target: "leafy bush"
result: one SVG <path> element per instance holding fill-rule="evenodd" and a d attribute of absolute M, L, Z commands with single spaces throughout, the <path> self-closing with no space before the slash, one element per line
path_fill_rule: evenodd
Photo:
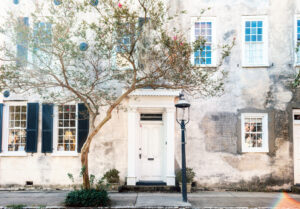
<path fill-rule="evenodd" d="M 120 179 L 119 175 L 119 171 L 116 169 L 112 169 L 108 171 L 104 174 L 103 178 L 106 179 L 107 182 L 110 183 L 119 183 Z"/>
<path fill-rule="evenodd" d="M 88 190 L 77 190 L 69 192 L 65 200 L 65 205 L 71 207 L 97 207 L 108 206 L 110 201 L 106 190 L 102 190 L 90 189 Z"/>
<path fill-rule="evenodd" d="M 18 205 L 13 204 L 12 205 L 8 205 L 5 207 L 12 209 L 23 209 L 21 208 L 26 207 L 26 205 L 22 204 L 16 204 Z"/>
<path fill-rule="evenodd" d="M 192 183 L 195 176 L 195 173 L 192 168 L 186 168 L 186 179 L 187 183 Z M 176 173 L 176 180 L 181 183 L 182 181 L 182 174 L 181 170 L 178 170 Z"/>
<path fill-rule="evenodd" d="M 76 185 L 73 186 L 74 191 L 69 192 L 65 200 L 65 204 L 66 206 L 75 207 L 97 207 L 108 206 L 110 201 L 108 196 L 107 189 L 108 186 L 104 184 L 103 178 L 99 179 L 101 180 L 96 181 L 96 178 L 92 173 L 89 178 L 89 181 L 90 189 L 84 189 L 82 184 L 81 189 L 77 190 Z M 72 183 L 74 184 L 74 179 L 73 174 L 69 173 L 68 172 L 68 176 Z M 80 175 L 81 176 L 84 171 L 85 167 L 84 166 L 81 170 Z"/>

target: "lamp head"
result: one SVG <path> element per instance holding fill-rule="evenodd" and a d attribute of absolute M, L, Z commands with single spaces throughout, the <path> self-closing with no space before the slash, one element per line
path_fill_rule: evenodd
<path fill-rule="evenodd" d="M 180 93 L 179 97 L 179 101 L 175 105 L 176 108 L 186 108 L 190 107 L 190 103 L 188 103 L 188 102 L 185 98 L 183 93 Z"/>

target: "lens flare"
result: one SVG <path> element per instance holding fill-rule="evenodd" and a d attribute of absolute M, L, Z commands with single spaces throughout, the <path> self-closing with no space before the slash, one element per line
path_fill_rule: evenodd
<path fill-rule="evenodd" d="M 286 193 L 282 193 L 274 203 L 272 208 L 275 209 L 300 209 L 300 202 L 299 202 L 295 200 Z"/>

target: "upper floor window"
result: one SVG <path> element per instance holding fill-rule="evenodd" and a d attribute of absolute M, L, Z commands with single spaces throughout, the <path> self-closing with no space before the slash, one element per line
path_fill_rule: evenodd
<path fill-rule="evenodd" d="M 267 28 L 268 28 L 267 23 L 266 17 L 245 17 L 243 20 L 243 66 L 267 66 L 268 64 L 268 55 L 267 53 L 268 49 Z"/>
<path fill-rule="evenodd" d="M 51 59 L 51 54 L 52 34 L 52 27 L 51 23 L 45 22 L 39 22 L 34 24 L 33 33 L 34 42 L 33 47 L 33 63 L 38 66 L 43 67 L 49 66 L 50 62 L 51 62 L 50 57 Z"/>
<path fill-rule="evenodd" d="M 295 21 L 296 19 L 295 26 L 295 38 L 296 52 L 296 56 L 295 60 L 297 65 L 299 65 L 300 63 L 300 16 L 296 16 Z"/>
<path fill-rule="evenodd" d="M 27 17 L 22 17 L 18 18 L 18 24 L 16 28 L 17 35 L 16 39 L 17 45 L 17 66 L 23 66 L 23 67 L 27 65 L 28 57 L 28 44 L 29 26 L 29 18 Z"/>
<path fill-rule="evenodd" d="M 131 63 L 129 61 L 127 57 L 128 57 L 129 53 L 134 53 L 135 51 L 135 45 L 133 44 L 136 40 L 138 35 L 140 34 L 143 29 L 144 24 L 149 21 L 149 18 L 145 18 L 139 17 L 136 23 L 122 23 L 118 28 L 117 26 L 116 34 L 117 40 L 117 44 L 115 48 L 115 56 L 114 58 L 115 66 L 119 68 L 120 69 L 132 69 Z"/>
<path fill-rule="evenodd" d="M 242 134 L 242 152 L 268 152 L 268 115 L 265 113 L 244 113 L 240 116 L 242 116 L 241 120 Z"/>
<path fill-rule="evenodd" d="M 193 60 L 192 60 L 195 65 L 201 65 L 210 66 L 215 65 L 215 58 L 216 60 L 215 54 L 213 50 L 215 43 L 215 23 L 214 18 L 202 18 L 200 19 L 194 19 L 192 22 L 193 25 L 192 30 L 192 40 L 193 42 L 200 39 L 202 43 L 200 47 L 195 49 L 193 56 Z"/>

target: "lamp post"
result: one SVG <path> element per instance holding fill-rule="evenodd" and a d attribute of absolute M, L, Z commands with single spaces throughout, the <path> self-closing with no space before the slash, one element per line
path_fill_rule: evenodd
<path fill-rule="evenodd" d="M 181 170 L 182 176 L 182 197 L 184 202 L 187 202 L 187 197 L 186 178 L 186 166 L 185 147 L 185 125 L 189 122 L 190 118 L 190 104 L 185 100 L 183 92 L 182 94 L 181 92 L 179 96 L 179 100 L 176 105 L 175 103 L 176 111 L 176 120 L 181 127 L 181 138 L 182 158 L 182 172 Z"/>

